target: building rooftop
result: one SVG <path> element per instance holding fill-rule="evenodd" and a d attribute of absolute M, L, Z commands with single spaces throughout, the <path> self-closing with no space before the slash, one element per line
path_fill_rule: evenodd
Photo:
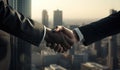
<path fill-rule="evenodd" d="M 98 70 L 101 69 L 99 70 L 103 69 L 101 70 L 107 70 L 109 68 L 106 66 L 104 66 L 100 64 L 93 62 L 88 62 L 83 64 L 82 63 L 82 68 L 86 69 L 84 68 L 86 68 Z"/>
<path fill-rule="evenodd" d="M 55 64 L 51 64 L 50 67 L 51 68 L 54 70 L 68 70 L 63 67 L 59 65 Z"/>
<path fill-rule="evenodd" d="M 45 67 L 45 70 L 68 70 L 63 67 L 59 65 L 55 64 L 51 64 L 49 67 Z"/>

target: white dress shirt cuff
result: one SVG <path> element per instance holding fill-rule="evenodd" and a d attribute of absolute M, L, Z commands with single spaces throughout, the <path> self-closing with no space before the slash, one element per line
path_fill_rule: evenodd
<path fill-rule="evenodd" d="M 39 45 L 39 47 L 42 42 L 43 42 L 46 35 L 46 26 L 44 26 L 44 34 L 42 39 Z"/>
<path fill-rule="evenodd" d="M 79 38 L 79 42 L 82 42 L 84 39 L 84 37 L 79 28 L 76 28 L 74 29 Z"/>

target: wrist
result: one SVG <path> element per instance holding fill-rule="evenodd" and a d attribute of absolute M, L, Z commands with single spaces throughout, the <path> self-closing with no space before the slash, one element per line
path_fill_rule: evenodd
<path fill-rule="evenodd" d="M 79 37 L 75 31 L 73 29 L 73 33 L 75 40 L 75 42 L 78 42 L 79 41 Z"/>

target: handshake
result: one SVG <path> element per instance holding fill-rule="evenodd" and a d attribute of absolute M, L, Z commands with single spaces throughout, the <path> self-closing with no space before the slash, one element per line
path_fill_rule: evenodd
<path fill-rule="evenodd" d="M 45 41 L 48 43 L 46 44 L 48 48 L 49 47 L 52 49 L 54 49 L 54 51 L 63 53 L 69 49 L 71 49 L 71 46 L 75 43 L 79 41 L 75 32 L 74 31 L 67 28 L 63 26 L 57 26 L 55 29 L 51 30 L 50 28 L 46 28 L 46 32 Z"/>

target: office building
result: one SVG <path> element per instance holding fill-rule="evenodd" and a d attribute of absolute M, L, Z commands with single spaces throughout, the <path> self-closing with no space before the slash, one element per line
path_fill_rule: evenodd
<path fill-rule="evenodd" d="M 97 41 L 96 43 L 95 41 L 95 48 L 97 51 L 97 57 L 101 57 L 101 41 Z"/>
<path fill-rule="evenodd" d="M 54 20 L 53 18 L 54 22 L 53 20 L 54 24 L 54 28 L 55 27 L 59 25 L 63 25 L 63 15 L 61 10 L 55 10 L 54 13 Z"/>
<path fill-rule="evenodd" d="M 80 67 L 82 63 L 86 63 L 88 60 L 88 55 L 85 53 L 81 53 L 83 54 L 75 55 L 74 54 L 73 59 L 72 70 L 80 70 L 82 68 Z"/>
<path fill-rule="evenodd" d="M 114 35 L 113 37 L 112 35 L 111 44 L 112 49 L 111 47 L 112 50 L 112 54 L 111 52 L 113 59 L 112 57 L 113 61 L 112 67 L 113 66 L 112 68 L 114 69 L 118 69 L 119 65 L 118 67 L 119 62 L 118 64 L 119 59 L 118 61 L 118 55 L 116 54 L 119 54 L 118 51 L 117 39 L 117 35 Z M 110 14 L 113 14 L 117 12 L 117 10 L 111 9 L 110 12 Z"/>
<path fill-rule="evenodd" d="M 51 64 L 49 67 L 45 67 L 45 69 L 43 70 L 68 70 L 63 67 L 59 65 L 55 64 Z"/>
<path fill-rule="evenodd" d="M 31 0 L 17 0 L 17 10 L 23 14 L 25 16 L 31 18 Z"/>
<path fill-rule="evenodd" d="M 120 51 L 120 34 L 117 34 L 117 40 L 118 52 L 117 54 L 118 58 L 118 66 L 120 70 L 120 53 L 119 55 Z"/>
<path fill-rule="evenodd" d="M 8 0 L 10 5 L 19 12 L 23 14 L 25 16 L 31 18 L 31 0 Z"/>
<path fill-rule="evenodd" d="M 56 70 L 68 70 L 63 67 L 56 64 L 51 64 L 50 67 L 51 69 Z"/>
<path fill-rule="evenodd" d="M 113 59 L 112 57 L 113 62 L 113 66 L 112 64 L 113 68 L 114 69 L 118 69 L 118 55 L 116 54 L 120 54 L 118 52 L 117 39 L 117 35 L 113 36 L 112 35 L 111 42 L 111 47 L 112 51 L 111 49 L 112 52 L 111 52 Z"/>
<path fill-rule="evenodd" d="M 71 70 L 73 61 L 73 56 L 66 53 L 63 53 L 60 57 L 58 63 L 59 65 L 67 69 L 67 70 Z"/>
<path fill-rule="evenodd" d="M 29 43 L 17 38 L 13 36 L 11 36 L 11 51 L 12 55 L 11 53 L 11 59 L 10 70 L 31 70 L 31 44 L 29 44 Z M 19 12 L 21 13 L 25 16 L 31 18 L 31 0 L 9 0 L 9 4 L 15 9 Z"/>
<path fill-rule="evenodd" d="M 83 63 L 81 66 L 81 70 L 108 70 L 110 69 L 106 66 L 101 65 L 97 63 L 91 62 L 85 62 L 87 63 Z"/>
<path fill-rule="evenodd" d="M 117 35 L 117 46 L 120 47 L 120 33 L 118 34 Z"/>
<path fill-rule="evenodd" d="M 101 41 L 101 56 L 102 58 L 106 58 L 106 57 L 108 54 L 109 42 L 110 41 L 109 37 L 106 38 Z"/>
<path fill-rule="evenodd" d="M 42 24 L 43 24 L 48 27 L 49 27 L 48 15 L 47 10 L 43 10 L 42 13 Z"/>

